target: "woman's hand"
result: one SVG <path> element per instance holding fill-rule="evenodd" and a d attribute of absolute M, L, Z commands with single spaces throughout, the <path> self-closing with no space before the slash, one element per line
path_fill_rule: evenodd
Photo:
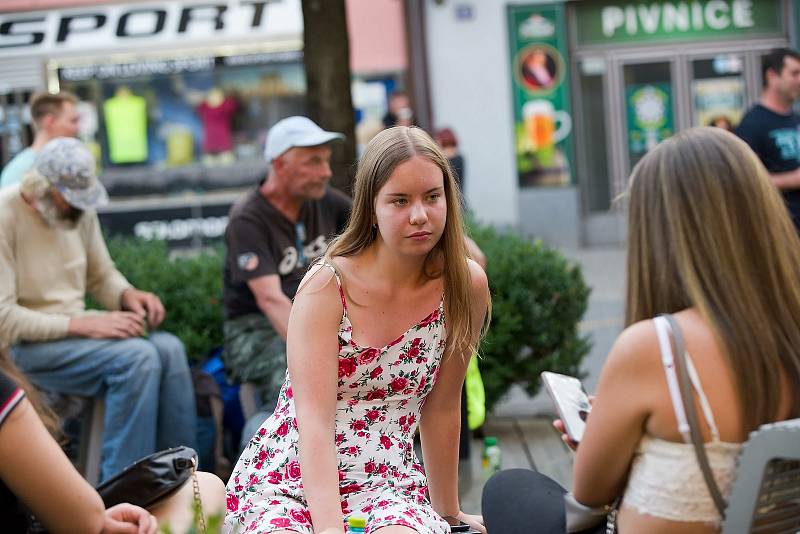
<path fill-rule="evenodd" d="M 102 534 L 155 534 L 157 530 L 158 525 L 155 517 L 146 510 L 137 506 L 127 503 L 123 503 L 107 509 L 105 512 Z"/>
<path fill-rule="evenodd" d="M 317 533 L 315 531 L 315 534 L 345 534 L 345 533 L 344 529 L 333 528 L 329 528 Z"/>
<path fill-rule="evenodd" d="M 552 424 L 559 433 L 562 440 L 571 450 L 576 451 L 578 447 L 579 443 L 571 439 L 566 432 L 565 425 L 561 419 L 555 419 Z M 595 398 L 594 396 L 589 396 L 588 399 L 590 405 L 593 405 Z M 588 419 L 588 413 L 585 420 Z"/>
<path fill-rule="evenodd" d="M 483 534 L 487 533 L 482 516 L 480 515 L 475 515 L 467 514 L 462 511 L 461 510 L 456 517 L 460 522 L 468 524 L 470 528 Z"/>

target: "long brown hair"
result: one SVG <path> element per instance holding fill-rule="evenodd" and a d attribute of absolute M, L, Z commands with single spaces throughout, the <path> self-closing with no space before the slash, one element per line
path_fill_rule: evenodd
<path fill-rule="evenodd" d="M 0 371 L 6 375 L 24 390 L 26 396 L 49 432 L 57 440 L 61 438 L 61 432 L 59 419 L 53 411 L 43 403 L 39 392 L 18 369 L 13 362 L 7 349 L 0 346 Z"/>
<path fill-rule="evenodd" d="M 800 241 L 782 200 L 763 165 L 749 147 L 734 135 L 717 128 L 691 128 L 664 142 L 644 157 L 633 171 L 629 188 L 628 280 L 626 302 L 626 326 L 658 315 L 694 307 L 711 326 L 732 370 L 743 420 L 750 430 L 775 419 L 781 398 L 781 372 L 789 381 L 793 417 L 800 415 L 800 370 Z"/>
<path fill-rule="evenodd" d="M 342 235 L 332 242 L 326 254 L 328 260 L 337 256 L 354 256 L 366 250 L 376 239 L 376 233 L 373 228 L 375 199 L 377 194 L 398 166 L 414 157 L 421 157 L 435 164 L 442 171 L 447 214 L 443 235 L 425 259 L 424 274 L 430 278 L 444 276 L 445 306 L 447 318 L 447 354 L 475 348 L 471 340 L 474 328 L 471 312 L 471 278 L 466 260 L 469 256 L 465 245 L 460 193 L 447 159 L 438 146 L 424 130 L 414 127 L 397 126 L 382 131 L 371 140 L 360 159 L 355 179 L 353 206 L 348 224 Z"/>

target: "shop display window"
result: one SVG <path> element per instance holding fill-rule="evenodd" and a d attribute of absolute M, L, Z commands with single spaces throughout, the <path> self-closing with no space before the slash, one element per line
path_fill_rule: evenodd
<path fill-rule="evenodd" d="M 604 212 L 610 210 L 612 195 L 608 167 L 607 119 L 605 102 L 606 96 L 603 78 L 606 71 L 606 64 L 603 59 L 589 58 L 580 62 L 579 75 L 577 81 L 581 97 L 576 101 L 580 107 L 583 127 L 579 133 L 580 146 L 586 162 L 585 166 L 584 191 L 588 212 Z"/>
<path fill-rule="evenodd" d="M 263 151 L 266 132 L 272 124 L 285 117 L 306 112 L 305 81 L 301 52 L 283 52 L 182 59 L 176 60 L 152 59 L 129 63 L 65 66 L 57 70 L 61 89 L 75 93 L 80 98 L 81 138 L 92 148 L 102 169 L 101 178 L 113 197 L 234 189 L 253 184 L 265 174 Z"/>

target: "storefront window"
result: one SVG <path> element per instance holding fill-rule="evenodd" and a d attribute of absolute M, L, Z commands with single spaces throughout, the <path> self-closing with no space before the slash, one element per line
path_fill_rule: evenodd
<path fill-rule="evenodd" d="M 286 116 L 305 113 L 305 78 L 300 51 L 181 59 L 150 59 L 140 62 L 81 66 L 64 66 L 58 70 L 61 87 L 78 95 L 82 102 L 79 108 L 82 118 L 81 138 L 94 150 L 103 170 L 101 178 L 113 197 L 193 191 L 197 192 L 236 188 L 255 183 L 266 172 L 262 154 L 266 130 L 273 124 Z"/>
<path fill-rule="evenodd" d="M 735 54 L 729 55 L 725 54 L 706 59 L 697 59 L 692 62 L 692 109 L 694 126 L 705 126 L 714 125 L 726 128 L 735 128 L 745 111 L 745 97 L 746 91 L 743 73 L 744 67 L 744 57 Z"/>
<path fill-rule="evenodd" d="M 673 135 L 675 130 L 674 123 L 671 67 L 669 62 L 654 62 L 652 63 L 639 63 L 625 65 L 623 71 L 625 90 L 624 94 L 626 101 L 628 150 L 630 168 L 632 169 L 645 154 L 663 140 Z"/>
<path fill-rule="evenodd" d="M 581 145 L 585 152 L 583 156 L 585 163 L 585 168 L 590 172 L 585 172 L 585 183 L 586 205 L 590 212 L 606 211 L 610 208 L 611 200 L 610 182 L 608 168 L 608 156 L 605 95 L 603 79 L 606 69 L 605 60 L 592 58 L 584 60 L 580 63 L 580 104 L 582 108 L 581 116 L 583 123 Z"/>

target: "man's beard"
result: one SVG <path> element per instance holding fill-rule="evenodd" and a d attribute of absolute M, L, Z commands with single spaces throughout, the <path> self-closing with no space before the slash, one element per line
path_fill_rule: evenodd
<path fill-rule="evenodd" d="M 76 208 L 70 206 L 69 211 L 65 212 L 60 211 L 53 199 L 52 191 L 48 190 L 35 201 L 34 205 L 36 210 L 48 225 L 59 228 L 68 229 L 75 229 L 83 214 L 83 210 Z"/>

